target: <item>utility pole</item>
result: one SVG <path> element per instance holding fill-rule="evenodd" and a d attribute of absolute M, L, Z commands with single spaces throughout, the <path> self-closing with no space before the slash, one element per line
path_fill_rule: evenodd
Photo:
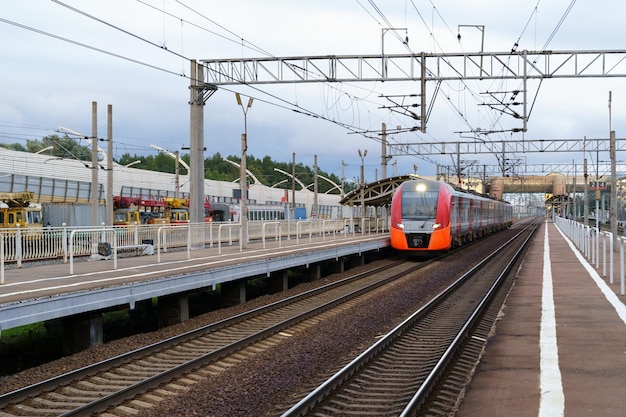
<path fill-rule="evenodd" d="M 107 176 L 106 209 L 106 222 L 107 226 L 113 225 L 113 162 L 112 158 L 113 148 L 113 135 L 112 128 L 113 124 L 112 119 L 112 105 L 109 103 L 107 110 L 108 117 L 107 118 Z"/>
<path fill-rule="evenodd" d="M 92 167 L 91 165 L 92 173 L 92 181 L 91 188 L 92 186 L 91 201 L 91 220 L 93 228 L 98 226 L 98 180 L 97 137 L 97 102 L 93 101 L 92 104 L 92 135 L 91 139 L 92 147 Z M 97 253 L 97 246 L 96 251 L 92 253 Z"/>
<path fill-rule="evenodd" d="M 247 111 L 251 108 L 254 99 L 250 96 L 246 106 L 242 102 L 241 97 L 239 93 L 235 93 L 237 103 L 242 109 L 244 117 L 244 132 L 241 136 L 241 153 L 240 176 L 241 199 L 240 200 L 240 247 L 242 250 L 247 247 L 248 239 L 247 226 L 247 217 L 248 213 L 247 202 L 247 163 L 246 159 L 247 145 Z"/>
<path fill-rule="evenodd" d="M 366 214 L 365 201 L 365 187 L 364 164 L 364 159 L 367 154 L 367 149 L 362 152 L 359 148 L 358 153 L 361 160 L 360 175 L 360 187 L 361 213 L 361 233 L 364 233 L 365 219 Z"/>
<path fill-rule="evenodd" d="M 611 117 L 611 112 L 612 92 L 609 91 L 608 107 L 609 115 L 610 153 L 611 169 L 611 174 L 610 215 L 611 230 L 614 250 L 615 248 L 616 250 L 618 241 L 617 234 L 617 210 L 618 206 L 617 201 L 617 189 L 616 156 L 615 135 L 615 131 L 612 130 Z"/>
<path fill-rule="evenodd" d="M 345 167 L 346 165 L 344 161 L 342 159 L 341 178 L 341 188 L 340 195 L 342 200 L 344 198 L 344 194 L 345 176 Z"/>
<path fill-rule="evenodd" d="M 190 194 L 189 195 L 189 217 L 190 223 L 197 223 L 203 221 L 204 180 L 204 119 L 203 109 L 204 103 L 200 95 L 200 87 L 203 83 L 204 71 L 202 66 L 192 59 L 190 79 L 191 80 L 190 93 L 190 164 L 191 169 L 189 173 Z"/>
<path fill-rule="evenodd" d="M 589 192 L 589 174 L 587 170 L 587 160 L 586 155 L 587 155 L 586 151 L 587 145 L 587 135 L 583 139 L 583 165 L 584 163 L 583 170 L 583 175 L 585 179 L 585 184 L 583 190 L 583 199 L 584 203 L 583 212 L 583 219 L 586 227 L 589 223 L 589 201 L 587 201 L 588 196 Z"/>
<path fill-rule="evenodd" d="M 617 238 L 617 210 L 618 206 L 617 201 L 617 184 L 616 161 L 615 138 L 615 131 L 610 131 L 610 148 L 611 170 L 611 179 L 610 212 L 611 232 L 613 236 L 613 241 L 614 247 L 616 250 L 618 241 Z"/>
<path fill-rule="evenodd" d="M 382 157 L 381 166 L 382 170 L 381 171 L 382 177 L 380 178 L 384 179 L 387 178 L 387 149 L 386 151 L 387 144 L 386 125 L 383 121 L 382 125 L 382 129 L 381 142 L 382 148 L 381 153 Z"/>
<path fill-rule="evenodd" d="M 296 152 L 292 153 L 292 202 L 291 206 L 295 209 L 296 206 L 296 202 L 295 183 L 295 169 L 296 165 L 295 158 L 295 153 Z M 295 210 L 294 211 L 294 217 L 295 215 Z"/>
<path fill-rule="evenodd" d="M 179 152 L 177 149 L 175 152 L 175 198 L 178 199 L 179 197 L 180 182 L 179 173 L 180 169 L 179 168 Z"/>
<path fill-rule="evenodd" d="M 573 159 L 573 167 L 574 173 L 572 182 L 573 182 L 572 190 L 573 204 L 573 208 L 572 219 L 576 220 L 577 218 L 577 205 L 576 200 L 577 178 L 577 165 Z"/>
<path fill-rule="evenodd" d="M 318 215 L 318 172 L 317 159 L 317 155 L 314 155 L 314 170 L 313 174 L 314 186 L 314 197 L 313 204 L 312 217 L 317 219 Z"/>

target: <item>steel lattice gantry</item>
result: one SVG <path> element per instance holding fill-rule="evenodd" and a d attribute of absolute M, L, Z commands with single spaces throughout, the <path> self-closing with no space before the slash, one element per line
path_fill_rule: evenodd
<path fill-rule="evenodd" d="M 590 152 L 608 152 L 610 148 L 609 138 L 591 139 L 558 139 L 516 140 L 508 140 L 490 141 L 478 139 L 470 141 L 426 142 L 420 142 L 397 144 L 388 144 L 389 156 L 408 155 L 456 155 L 481 154 L 506 155 L 514 153 L 537 153 L 560 152 L 579 153 Z M 615 138 L 617 152 L 626 150 L 626 138 Z"/>
<path fill-rule="evenodd" d="M 205 69 L 204 80 L 214 86 L 223 85 L 334 82 L 377 81 L 383 82 L 396 81 L 421 81 L 421 101 L 420 110 L 421 130 L 425 131 L 428 111 L 426 104 L 426 81 L 510 79 L 519 79 L 524 83 L 520 91 L 523 97 L 523 114 L 515 116 L 523 120 L 521 131 L 527 131 L 527 80 L 538 79 L 626 77 L 626 50 L 550 51 L 522 51 L 505 52 L 444 53 L 349 55 L 342 56 L 336 55 L 224 59 L 204 59 L 200 61 Z"/>
<path fill-rule="evenodd" d="M 506 164 L 503 175 L 502 165 L 484 164 L 477 163 L 473 165 L 462 168 L 461 173 L 463 178 L 484 178 L 501 176 L 514 177 L 524 175 L 534 175 L 559 173 L 565 175 L 584 175 L 584 163 L 538 163 L 534 164 L 528 163 L 522 163 Z M 610 176 L 611 166 L 606 163 L 601 163 L 596 165 L 589 165 L 587 168 L 587 173 L 590 177 L 595 178 L 599 176 L 604 177 Z M 437 165 L 438 169 L 437 176 L 458 177 L 459 173 L 456 166 L 444 165 Z M 616 171 L 618 178 L 626 176 L 626 164 L 620 163 L 616 165 Z"/>
<path fill-rule="evenodd" d="M 522 82 L 521 89 L 523 112 L 513 115 L 523 121 L 523 127 L 515 130 L 527 131 L 528 114 L 527 80 L 626 77 L 626 50 L 548 51 L 532 51 L 525 50 L 505 52 L 444 53 L 393 54 L 304 56 L 224 59 L 199 59 L 197 81 L 192 81 L 191 89 L 196 91 L 196 96 L 206 97 L 220 85 L 235 85 L 372 81 L 379 82 L 402 81 L 420 81 L 420 130 L 425 133 L 428 115 L 436 96 L 438 84 L 446 80 L 471 80 L 516 79 Z M 436 81 L 430 107 L 426 106 L 426 81 Z M 192 130 L 203 131 L 202 121 L 196 120 L 197 126 L 192 122 Z M 565 146 L 570 142 L 558 144 L 555 140 L 550 147 Z M 192 144 L 201 145 L 195 138 L 192 131 Z M 196 61 L 192 60 L 192 70 L 194 74 Z M 195 104 L 193 98 L 189 104 Z M 192 105 L 192 120 L 194 116 Z"/>
<path fill-rule="evenodd" d="M 485 175 L 504 175 L 512 173 L 541 173 L 582 171 L 582 164 L 575 165 L 564 163 L 544 163 L 528 164 L 515 157 L 511 158 L 511 155 L 521 153 L 553 153 L 564 152 L 582 155 L 586 153 L 610 152 L 610 142 L 608 138 L 593 139 L 586 138 L 582 139 L 564 139 L 510 140 L 490 141 L 482 140 L 447 142 L 421 142 L 397 144 L 389 144 L 389 156 L 397 156 L 414 155 L 423 158 L 428 156 L 449 155 L 456 157 L 455 166 L 449 167 L 433 162 L 450 174 L 459 175 L 459 170 L 467 172 L 467 168 L 459 168 L 464 164 L 460 157 L 475 154 L 490 154 L 496 156 L 501 164 L 497 166 L 477 163 L 469 167 L 476 173 L 481 173 Z M 594 172 L 605 173 L 610 170 L 610 165 L 596 162 L 589 168 Z M 615 145 L 616 151 L 626 151 L 626 138 L 615 138 Z M 617 164 L 617 172 L 626 172 L 625 164 Z"/>
<path fill-rule="evenodd" d="M 523 51 L 519 52 L 441 53 L 354 55 L 339 56 L 335 55 L 287 57 L 217 59 L 200 60 L 206 69 L 206 82 L 217 85 L 292 83 L 314 82 L 395 81 L 414 81 L 423 79 L 427 81 L 493 79 L 527 79 L 605 77 L 626 77 L 626 50 L 580 51 Z"/>

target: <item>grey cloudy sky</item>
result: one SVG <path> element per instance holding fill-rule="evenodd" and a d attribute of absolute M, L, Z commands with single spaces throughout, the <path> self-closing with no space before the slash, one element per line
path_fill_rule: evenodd
<path fill-rule="evenodd" d="M 373 54 L 381 53 L 383 29 L 398 28 L 400 37 L 408 36 L 410 52 L 479 52 L 483 39 L 476 25 L 484 26 L 484 51 L 537 50 L 624 50 L 626 5 L 621 1 L 521 0 L 360 0 L 322 1 L 278 0 L 259 1 L 143 0 L 65 0 L 2 0 L 0 18 L 0 141 L 7 143 L 38 139 L 64 126 L 86 134 L 91 134 L 91 101 L 98 102 L 99 137 L 106 137 L 106 106 L 113 105 L 114 155 L 155 153 L 150 143 L 174 151 L 189 145 L 189 59 L 203 59 Z M 267 85 L 220 88 L 205 105 L 205 143 L 208 154 L 239 155 L 244 114 L 235 101 L 234 91 L 257 99 L 247 115 L 249 154 L 290 163 L 294 151 L 297 161 L 311 166 L 315 154 L 322 170 L 340 175 L 343 160 L 346 178 L 357 178 L 361 161 L 356 150 L 369 149 L 365 162 L 368 181 L 380 174 L 380 143 L 354 131 L 378 131 L 383 121 L 389 128 L 414 126 L 414 121 L 387 108 L 391 103 L 382 96 L 419 93 L 416 82 L 372 83 L 357 82 Z M 487 140 L 505 140 L 609 137 L 608 93 L 612 90 L 612 128 L 622 137 L 626 104 L 626 80 L 615 78 L 554 80 L 530 83 L 531 114 L 526 134 L 505 132 L 488 136 Z M 389 136 L 394 143 L 466 140 L 459 133 L 478 128 L 507 130 L 520 127 L 519 121 L 486 107 L 485 91 L 506 91 L 519 88 L 519 81 L 443 82 L 425 133 L 409 132 Z M 396 157 L 398 174 L 413 172 L 413 165 L 418 165 L 420 174 L 434 175 L 435 165 L 414 156 Z M 527 163 L 582 159 L 582 155 L 526 155 Z M 385 53 L 407 53 L 407 47 L 388 31 L 384 39 Z M 495 157 L 462 155 L 485 164 L 497 164 Z M 322 117 L 310 117 L 292 111 L 296 105 Z M 431 158 L 443 165 L 452 165 L 450 155 Z M 435 84 L 427 84 L 429 104 Z"/>

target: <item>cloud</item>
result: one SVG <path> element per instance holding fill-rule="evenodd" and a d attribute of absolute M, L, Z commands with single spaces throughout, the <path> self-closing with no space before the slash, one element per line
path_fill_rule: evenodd
<path fill-rule="evenodd" d="M 52 1 L 25 0 L 12 3 L 3 10 L 0 34 L 6 41 L 2 48 L 3 76 L 0 80 L 2 95 L 0 125 L 21 125 L 23 131 L 8 130 L 0 139 L 11 143 L 24 134 L 45 136 L 61 125 L 89 134 L 91 130 L 91 101 L 98 101 L 99 136 L 106 135 L 106 105 L 112 103 L 116 154 L 127 153 L 152 154 L 151 143 L 176 151 L 189 143 L 189 79 L 189 58 L 200 59 L 245 57 L 378 54 L 383 48 L 388 55 L 409 52 L 403 41 L 408 34 L 410 51 L 428 53 L 527 50 L 546 48 L 559 50 L 620 49 L 626 29 L 620 20 L 625 6 L 614 0 L 599 5 L 576 2 L 568 12 L 569 2 L 532 3 L 485 0 L 471 2 L 439 1 L 427 7 L 417 3 L 379 3 L 381 14 L 363 2 L 296 2 L 285 0 L 266 2 L 236 0 L 232 2 L 179 1 L 65 1 L 96 20 Z M 379 133 L 383 121 L 390 130 L 416 126 L 416 121 L 391 109 L 392 100 L 406 104 L 418 100 L 399 97 L 420 92 L 419 82 L 357 83 L 353 82 L 221 87 L 205 104 L 205 142 L 208 154 L 240 154 L 243 114 L 234 99 L 234 90 L 255 97 L 255 102 L 247 117 L 251 153 L 258 158 L 268 155 L 275 160 L 289 162 L 294 151 L 299 162 L 311 165 L 314 154 L 325 171 L 340 174 L 343 160 L 348 178 L 358 175 L 360 162 L 356 149 L 368 149 L 366 175 L 373 179 L 381 161 Z M 548 80 L 528 83 L 528 110 L 531 114 L 526 135 L 506 133 L 490 135 L 493 140 L 511 140 L 608 136 L 608 91 L 613 91 L 613 130 L 625 131 L 620 116 L 626 91 L 623 78 Z M 388 135 L 390 141 L 418 142 L 457 141 L 474 128 L 506 130 L 520 126 L 521 121 L 488 106 L 495 96 L 485 92 L 503 92 L 521 88 L 521 80 L 443 81 L 434 100 L 435 82 L 426 83 L 427 107 L 433 106 L 426 134 L 415 132 Z M 436 166 L 414 155 L 396 158 L 399 173 L 413 172 L 414 163 L 426 174 L 434 174 Z M 431 160 L 450 166 L 450 156 L 431 156 Z M 495 157 L 464 155 L 468 159 L 487 159 L 486 163 L 497 164 Z M 528 154 L 528 161 L 546 157 Z M 554 154 L 554 159 L 571 156 Z M 26 126 L 39 126 L 38 132 Z M 10 21 L 32 28 L 18 27 Z"/>

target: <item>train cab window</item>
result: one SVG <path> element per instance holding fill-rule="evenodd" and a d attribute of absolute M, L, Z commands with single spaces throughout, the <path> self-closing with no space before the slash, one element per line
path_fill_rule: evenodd
<path fill-rule="evenodd" d="M 403 190 L 402 197 L 402 219 L 413 219 L 418 220 L 431 219 L 435 219 L 438 196 L 438 184 L 433 187 L 426 183 L 420 182 L 416 182 L 409 185 Z"/>
<path fill-rule="evenodd" d="M 41 223 L 40 212 L 36 211 L 29 211 L 28 214 L 28 220 L 29 224 L 34 224 Z"/>

